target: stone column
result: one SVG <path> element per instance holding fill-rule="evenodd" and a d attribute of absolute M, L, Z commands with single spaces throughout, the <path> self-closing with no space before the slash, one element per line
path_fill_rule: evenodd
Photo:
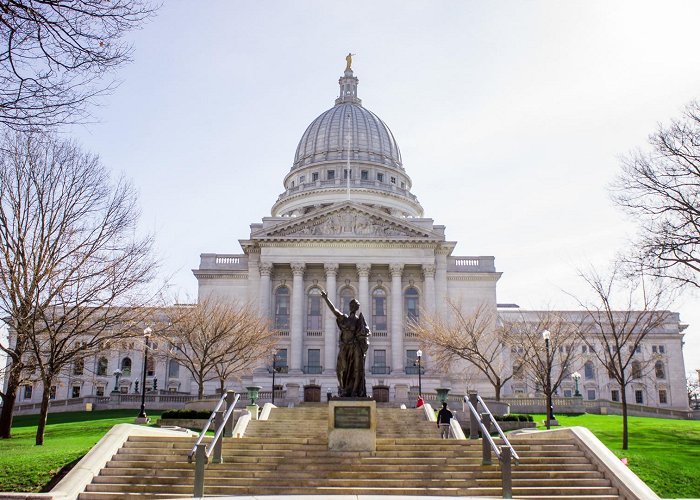
<path fill-rule="evenodd" d="M 273 268 L 273 264 L 269 262 L 260 262 L 259 267 L 260 276 L 259 291 L 259 309 L 264 318 L 268 318 L 268 319 L 273 317 L 270 303 L 271 295 L 271 276 Z"/>
<path fill-rule="evenodd" d="M 322 306 L 325 312 L 324 323 L 324 372 L 331 373 L 335 372 L 337 353 L 337 327 L 334 315 L 324 302 Z M 331 302 L 336 303 L 336 291 L 337 287 L 336 280 L 338 269 L 338 263 L 326 263 L 324 267 L 326 275 L 326 291 Z"/>
<path fill-rule="evenodd" d="M 402 276 L 403 264 L 390 264 L 390 270 L 392 279 L 391 292 L 391 332 L 392 372 L 397 373 L 402 373 L 404 369 L 404 333 L 403 329 L 404 323 L 402 288 Z"/>
<path fill-rule="evenodd" d="M 429 315 L 433 315 L 435 313 L 436 301 L 435 279 L 436 267 L 434 264 L 424 264 L 422 267 L 424 276 L 425 294 L 424 293 L 426 310 Z"/>
<path fill-rule="evenodd" d="M 303 364 L 303 322 L 304 312 L 303 308 L 304 300 L 304 292 L 303 279 L 305 267 L 304 263 L 293 263 L 291 265 L 293 276 L 293 283 L 291 301 L 290 342 L 290 370 L 299 372 L 302 368 Z"/>
<path fill-rule="evenodd" d="M 449 248 L 439 247 L 435 250 L 436 256 L 436 312 L 442 319 L 446 319 L 447 282 L 447 255 L 449 252 Z"/>
<path fill-rule="evenodd" d="M 368 324 L 372 323 L 369 318 L 371 314 L 370 312 L 369 283 L 369 273 L 371 268 L 371 264 L 356 264 L 359 283 L 359 296 L 357 300 L 360 302 L 361 307 L 360 312 L 362 312 Z"/>
<path fill-rule="evenodd" d="M 258 308 L 262 305 L 258 302 L 260 295 L 260 273 L 259 269 L 260 253 L 258 248 L 252 248 L 247 251 L 248 259 L 248 301 L 251 303 L 257 303 Z M 262 312 L 262 309 L 258 309 Z"/>

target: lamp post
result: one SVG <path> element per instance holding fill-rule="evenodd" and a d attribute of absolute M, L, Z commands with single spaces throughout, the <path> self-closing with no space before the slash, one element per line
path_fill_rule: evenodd
<path fill-rule="evenodd" d="M 146 389 L 145 391 L 146 381 L 147 363 L 149 340 L 152 330 L 150 327 L 144 328 L 144 352 L 143 367 L 141 389 L 141 403 L 140 412 L 137 419 L 142 422 L 147 422 L 148 419 L 146 414 L 145 407 L 145 397 Z"/>
<path fill-rule="evenodd" d="M 422 392 L 421 365 L 421 361 L 423 352 L 420 349 L 416 351 L 418 369 L 419 393 L 419 397 L 422 397 Z"/>
<path fill-rule="evenodd" d="M 553 414 L 551 388 L 551 370 L 550 347 L 550 339 L 551 333 L 547 330 L 543 330 L 542 335 L 545 342 L 546 352 L 546 411 L 547 415 L 546 420 L 546 428 L 550 430 L 550 422 L 553 418 Z"/>
<path fill-rule="evenodd" d="M 581 395 L 579 391 L 579 382 L 581 378 L 581 374 L 578 372 L 574 372 L 571 376 L 575 384 L 575 392 L 574 396 L 576 397 L 580 397 Z"/>
<path fill-rule="evenodd" d="M 275 349 L 273 349 L 272 352 L 272 391 L 271 402 L 274 406 L 275 398 L 275 384 L 276 364 L 276 360 L 277 354 Z"/>
<path fill-rule="evenodd" d="M 112 392 L 115 393 L 119 392 L 119 380 L 122 374 L 122 370 L 118 369 L 114 370 L 113 374 L 115 377 L 115 384 L 114 388 Z"/>

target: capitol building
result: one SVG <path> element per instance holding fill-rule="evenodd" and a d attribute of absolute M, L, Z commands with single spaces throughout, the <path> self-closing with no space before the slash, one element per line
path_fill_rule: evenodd
<path fill-rule="evenodd" d="M 425 215 L 403 161 L 398 144 L 388 125 L 363 105 L 358 93 L 358 81 L 349 62 L 339 81 L 339 94 L 333 106 L 314 119 L 301 136 L 290 170 L 283 175 L 283 190 L 272 204 L 270 216 L 252 224 L 249 236 L 239 240 L 240 250 L 231 248 L 228 253 L 203 253 L 195 273 L 200 298 L 214 297 L 255 304 L 279 334 L 275 384 L 291 400 L 304 400 L 304 387 L 316 387 L 324 400 L 327 393 L 337 393 L 336 365 L 338 330 L 334 317 L 321 298 L 321 290 L 327 290 L 330 300 L 345 312 L 352 298 L 356 298 L 372 332 L 366 362 L 367 393 L 381 387 L 390 401 L 412 403 L 419 381 L 417 353 L 423 347 L 421 379 L 423 393 L 434 393 L 436 388 L 447 387 L 456 395 L 474 389 L 487 396 L 495 393 L 487 379 L 464 364 L 445 370 L 433 365 L 430 355 L 409 327 L 423 315 L 447 318 L 452 303 L 466 310 L 487 309 L 495 320 L 506 321 L 534 315 L 513 305 L 498 306 L 497 285 L 502 273 L 496 269 L 494 256 L 453 254 L 457 242 L 447 239 L 446 228 Z M 683 328 L 677 313 L 671 313 L 662 327 L 646 337 L 639 356 L 653 367 L 629 384 L 627 398 L 628 402 L 674 409 L 688 409 L 682 348 Z M 58 398 L 110 393 L 114 388 L 113 368 L 123 368 L 127 358 L 130 372 L 121 378 L 119 392 L 134 393 L 134 384 L 140 377 L 141 350 L 133 344 L 114 349 L 95 361 L 96 369 L 61 380 Z M 573 368 L 581 374 L 580 392 L 584 400 L 620 400 L 619 390 L 597 358 L 583 349 Z M 160 356 L 149 369 L 149 381 L 157 377 L 159 390 L 196 394 L 196 386 L 185 369 Z M 273 380 L 270 366 L 262 366 L 232 384 L 238 391 L 255 384 L 269 391 Z M 534 397 L 540 389 L 531 381 L 514 376 L 503 388 L 501 397 Z M 500 357 L 504 375 L 512 373 L 518 350 L 504 346 Z M 18 404 L 40 399 L 39 389 L 19 393 Z M 573 396 L 574 382 L 568 376 L 558 391 L 558 396 Z M 218 386 L 213 380 L 204 393 L 213 394 Z"/>

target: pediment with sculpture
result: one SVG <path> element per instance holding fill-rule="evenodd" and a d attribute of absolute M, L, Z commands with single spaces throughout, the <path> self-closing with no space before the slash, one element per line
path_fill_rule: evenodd
<path fill-rule="evenodd" d="M 374 238 L 395 237 L 427 239 L 436 237 L 421 228 L 394 220 L 389 216 L 384 217 L 377 213 L 371 213 L 355 208 L 345 207 L 345 208 L 305 218 L 276 226 L 263 234 L 255 235 L 259 237 L 327 237 Z"/>

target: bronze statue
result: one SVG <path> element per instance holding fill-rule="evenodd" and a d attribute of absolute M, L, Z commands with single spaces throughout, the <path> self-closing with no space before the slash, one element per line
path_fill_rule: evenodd
<path fill-rule="evenodd" d="M 368 339 L 371 333 L 361 312 L 357 314 L 360 306 L 359 302 L 353 298 L 350 302 L 350 311 L 348 315 L 341 313 L 331 302 L 326 291 L 322 290 L 321 295 L 336 317 L 336 322 L 341 332 L 339 342 L 339 349 L 336 368 L 340 397 L 367 397 L 364 365 L 369 343 Z"/>

